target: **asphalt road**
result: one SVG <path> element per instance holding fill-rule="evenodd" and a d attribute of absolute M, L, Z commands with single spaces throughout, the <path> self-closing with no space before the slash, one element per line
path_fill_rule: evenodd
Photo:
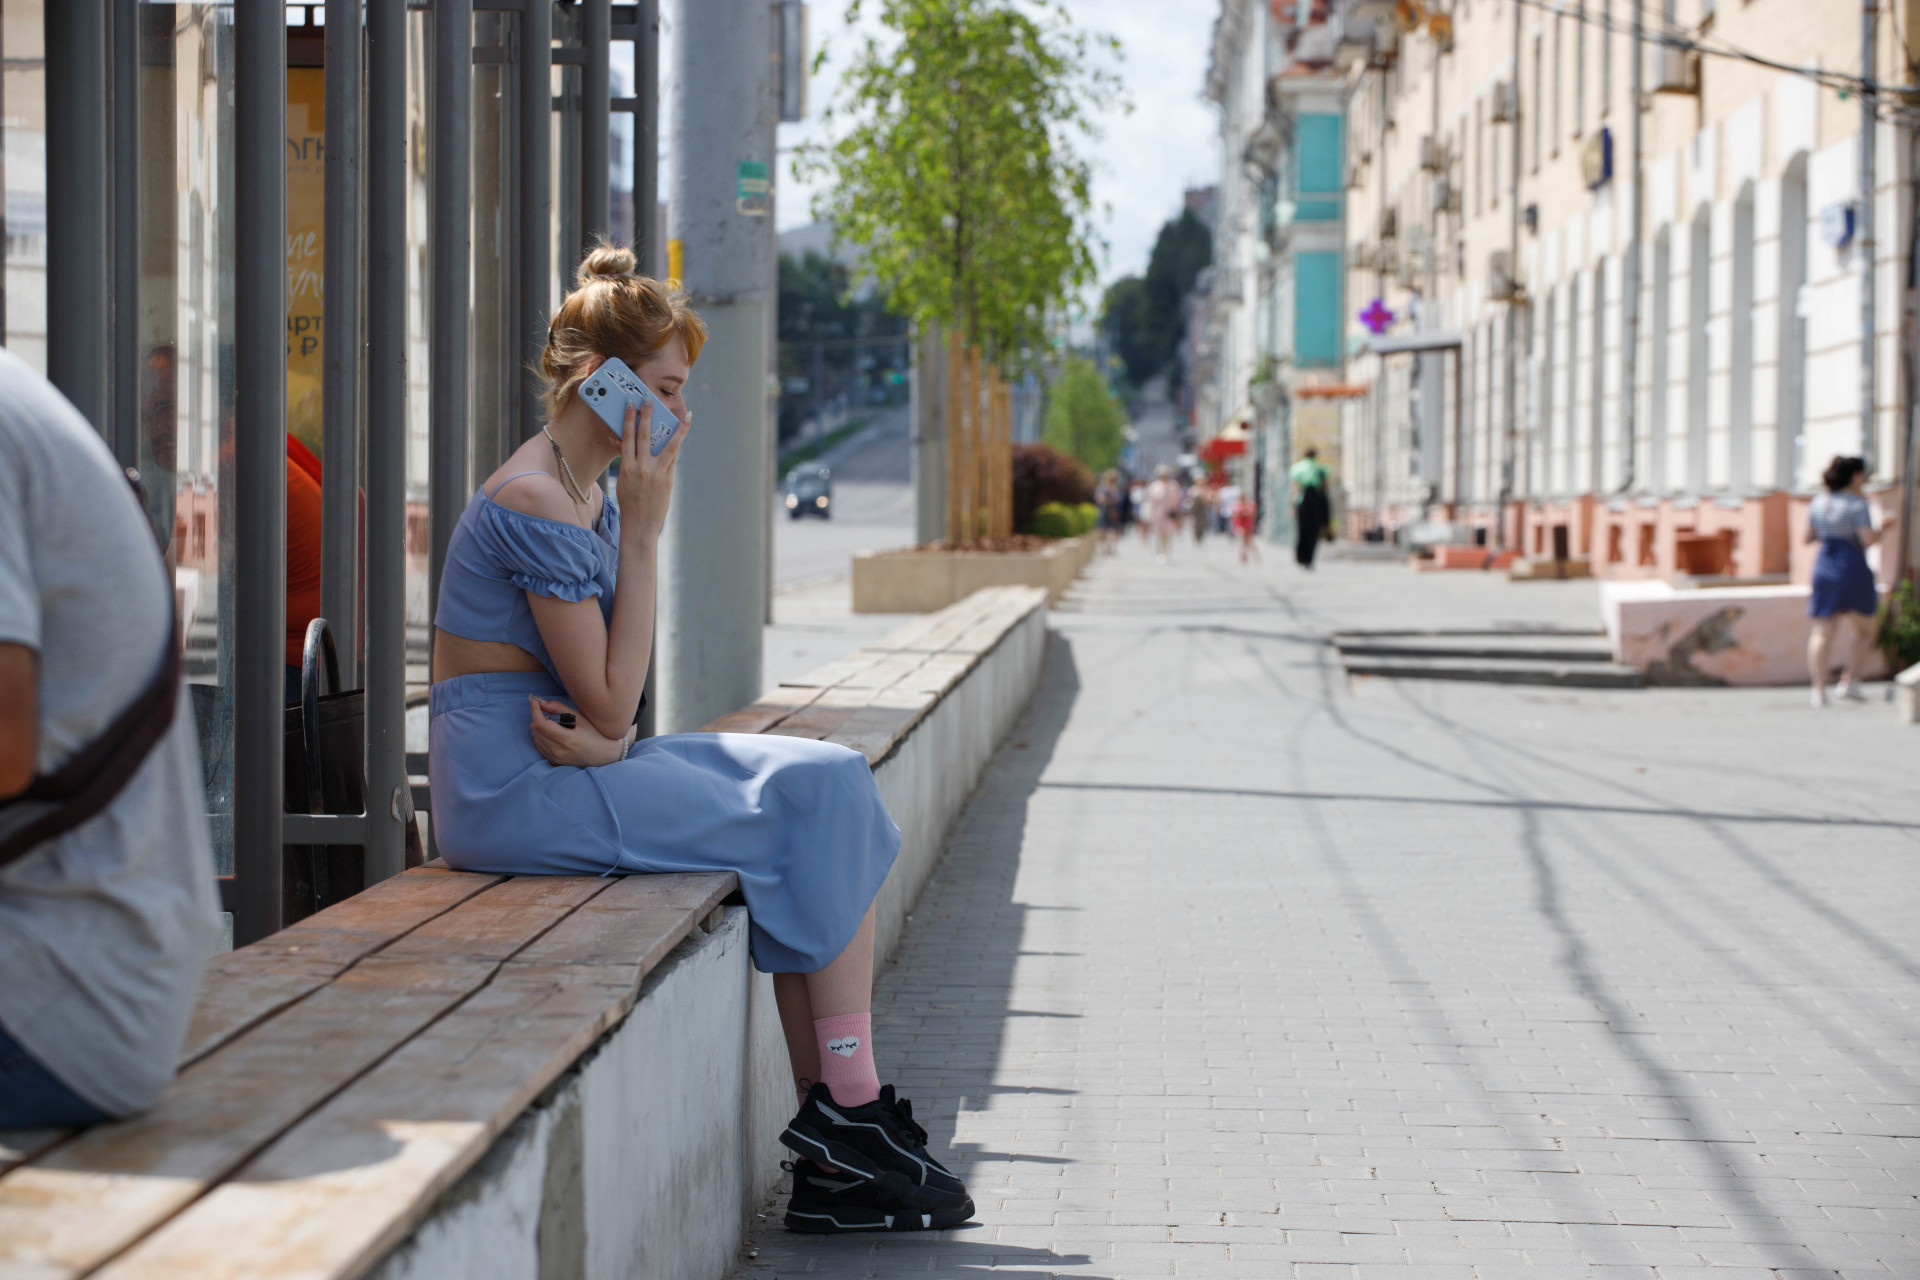
<path fill-rule="evenodd" d="M 910 476 L 910 420 L 905 406 L 877 411 L 870 428 L 820 460 L 833 470 L 832 517 L 791 519 L 784 506 L 784 493 L 776 495 L 774 523 L 774 582 L 776 589 L 846 576 L 854 553 L 910 545 L 914 542 L 914 507 Z"/>

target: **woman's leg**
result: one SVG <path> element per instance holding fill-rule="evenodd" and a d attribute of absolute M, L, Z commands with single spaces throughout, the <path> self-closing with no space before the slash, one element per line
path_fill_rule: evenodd
<path fill-rule="evenodd" d="M 1859 613 L 1848 613 L 1841 615 L 1846 620 L 1849 643 L 1841 677 L 1843 683 L 1850 691 L 1858 676 L 1858 670 L 1872 642 L 1873 616 Z"/>
<path fill-rule="evenodd" d="M 1835 621 L 1834 617 L 1816 617 L 1811 620 L 1811 630 L 1808 645 L 1808 662 L 1811 684 L 1816 697 L 1824 694 L 1828 671 L 1828 657 Z"/>
<path fill-rule="evenodd" d="M 819 1076 L 818 1047 L 814 1032 L 812 1008 L 807 987 L 808 975 L 797 973 L 772 974 L 776 1002 L 789 1055 L 796 1093 L 802 1101 Z"/>
<path fill-rule="evenodd" d="M 803 976 L 813 1020 L 852 1014 L 870 1013 L 873 975 L 873 955 L 874 907 L 870 905 L 854 937 L 837 957 L 821 970 Z"/>

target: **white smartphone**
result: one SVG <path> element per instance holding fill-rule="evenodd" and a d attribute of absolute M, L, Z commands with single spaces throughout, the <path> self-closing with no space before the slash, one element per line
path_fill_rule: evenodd
<path fill-rule="evenodd" d="M 660 400 L 656 394 L 618 357 L 608 357 L 597 370 L 581 384 L 579 394 L 619 439 L 623 436 L 625 410 L 631 404 L 637 410 L 637 423 L 646 424 L 649 434 L 651 455 L 658 456 L 679 426 L 679 420 Z"/>

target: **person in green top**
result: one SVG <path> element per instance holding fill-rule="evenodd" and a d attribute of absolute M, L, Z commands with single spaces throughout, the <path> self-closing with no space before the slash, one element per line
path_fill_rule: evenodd
<path fill-rule="evenodd" d="M 1317 460 L 1317 449 L 1309 448 L 1304 457 L 1289 469 L 1289 481 L 1293 491 L 1296 519 L 1296 561 L 1302 568 L 1311 570 L 1317 544 L 1325 532 L 1330 520 L 1330 506 L 1327 493 L 1328 469 Z"/>

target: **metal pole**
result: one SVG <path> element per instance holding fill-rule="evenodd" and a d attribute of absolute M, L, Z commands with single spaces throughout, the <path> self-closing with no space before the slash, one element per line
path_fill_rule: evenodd
<path fill-rule="evenodd" d="M 277 0 L 236 0 L 234 15 L 235 63 L 235 426 L 234 760 L 235 944 L 244 945 L 278 930 L 282 917 L 282 790 L 286 512 L 286 364 L 285 175 L 286 46 L 284 5 Z"/>
<path fill-rule="evenodd" d="M 740 463 L 770 457 L 769 341 L 775 282 L 775 238 L 764 184 L 772 175 L 777 110 L 776 9 L 762 0 L 683 0 L 672 26 L 677 44 L 671 223 L 686 284 L 709 329 L 710 341 L 694 369 L 687 397 L 697 415 L 697 433 L 680 456 L 675 498 L 660 547 L 659 728 L 668 733 L 695 729 L 758 696 L 762 671 L 762 587 L 771 509 L 765 465 Z"/>
<path fill-rule="evenodd" d="M 408 805 L 404 756 L 405 636 L 405 507 L 407 363 L 406 286 L 407 224 L 407 0 L 367 0 L 366 256 L 367 534 L 366 575 L 366 884 L 398 875 L 405 868 L 404 817 Z"/>
<path fill-rule="evenodd" d="M 1860 453 L 1871 474 L 1876 452 L 1876 259 L 1875 220 L 1877 92 L 1877 13 L 1880 0 L 1864 0 L 1862 15 L 1861 74 L 1863 82 L 1858 146 L 1860 179 L 1858 246 L 1861 261 L 1860 416 Z"/>
<path fill-rule="evenodd" d="M 636 82 L 633 118 L 633 249 L 643 274 L 665 276 L 664 253 L 658 227 L 659 45 L 659 0 L 638 0 L 634 61 Z M 654 660 L 649 665 L 638 722 L 639 737 L 655 737 L 658 724 L 658 627 L 656 622 Z"/>
<path fill-rule="evenodd" d="M 340 648 L 342 681 L 348 688 L 358 684 L 361 633 L 359 624 L 360 490 L 360 263 L 362 24 L 360 0 L 331 0 L 325 35 L 325 161 L 323 363 L 322 615 L 330 620 Z"/>
<path fill-rule="evenodd" d="M 1508 511 L 1514 502 L 1519 449 L 1518 368 L 1517 350 L 1525 306 L 1516 282 L 1515 296 L 1508 301 L 1503 345 L 1504 429 L 1501 499 L 1499 513 L 1499 545 L 1506 547 Z M 1508 226 L 1508 270 L 1512 279 L 1518 282 L 1519 270 L 1521 135 L 1519 93 L 1522 37 L 1520 6 L 1515 4 L 1512 16 L 1511 33 L 1512 73 L 1511 91 Z M 1515 545 L 1523 543 L 1523 517 L 1516 515 L 1512 532 Z M 1611 32 L 1602 37 L 1611 40 Z"/>
<path fill-rule="evenodd" d="M 431 250 L 429 553 L 428 617 L 434 616 L 447 547 L 469 494 L 469 342 L 471 247 L 471 164 L 472 0 L 437 0 L 432 16 L 433 55 L 430 147 L 432 155 Z"/>
<path fill-rule="evenodd" d="M 112 430 L 108 438 L 122 467 L 141 466 L 139 406 L 141 360 L 139 350 L 140 263 L 139 14 L 137 0 L 110 0 L 110 82 L 113 88 L 109 98 L 112 175 L 111 180 L 110 260 L 112 273 L 111 360 L 104 372 L 112 400 Z"/>
<path fill-rule="evenodd" d="M 543 428 L 539 401 L 541 382 L 535 371 L 545 343 L 552 288 L 551 273 L 552 199 L 551 188 L 552 0 L 528 0 L 521 20 L 519 120 L 520 175 L 519 264 L 521 394 L 520 399 L 520 437 L 527 440 Z"/>
<path fill-rule="evenodd" d="M 1631 493 L 1637 480 L 1637 361 L 1644 230 L 1644 167 L 1642 102 L 1643 70 L 1644 0 L 1633 0 L 1630 149 L 1633 180 L 1629 243 L 1623 269 L 1621 384 L 1621 415 L 1624 464 L 1623 477 L 1618 493 Z"/>
<path fill-rule="evenodd" d="M 44 6 L 46 146 L 53 163 L 46 165 L 48 377 L 110 444 L 114 442 L 110 388 L 108 205 L 107 0 L 62 0 Z"/>
<path fill-rule="evenodd" d="M 633 192 L 633 246 L 642 272 L 652 275 L 665 275 L 664 255 L 658 228 L 659 80 L 659 0 L 638 0 L 638 34 L 635 43 L 635 85 Z"/>
<path fill-rule="evenodd" d="M 610 86 L 611 0 L 583 0 L 581 39 L 583 48 L 580 159 L 580 220 L 583 243 L 591 244 L 598 238 L 611 239 L 609 204 L 610 192 Z"/>

